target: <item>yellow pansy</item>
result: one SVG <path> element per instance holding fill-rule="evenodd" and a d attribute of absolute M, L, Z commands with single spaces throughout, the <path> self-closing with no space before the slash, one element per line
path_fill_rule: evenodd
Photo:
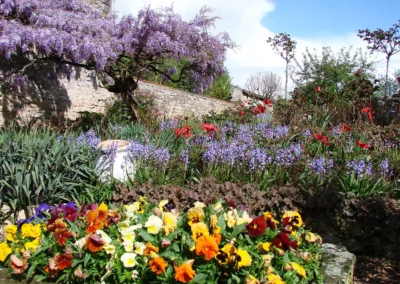
<path fill-rule="evenodd" d="M 188 210 L 188 214 L 187 217 L 189 220 L 188 224 L 191 226 L 199 222 L 203 222 L 205 217 L 204 210 L 203 212 L 202 208 L 194 207 L 195 208 L 191 208 Z"/>
<path fill-rule="evenodd" d="M 178 220 L 177 216 L 170 212 L 165 212 L 164 214 L 163 212 L 162 220 L 164 224 L 164 227 L 166 235 L 168 235 L 174 231 L 177 227 L 177 224 Z"/>
<path fill-rule="evenodd" d="M 25 223 L 21 227 L 21 234 L 22 238 L 24 238 L 28 237 L 36 239 L 36 238 L 40 237 L 42 231 L 41 229 L 41 225 L 39 224 L 34 225 Z"/>
<path fill-rule="evenodd" d="M 267 284 L 285 284 L 284 280 L 283 282 L 280 276 L 275 274 L 270 273 L 270 274 L 267 275 L 268 280 Z"/>
<path fill-rule="evenodd" d="M 207 236 L 209 235 L 209 231 L 207 226 L 206 224 L 202 222 L 198 222 L 198 223 L 192 225 L 191 229 L 192 233 L 192 238 L 193 240 L 197 240 L 199 238 L 203 236 Z"/>
<path fill-rule="evenodd" d="M 8 226 L 7 226 L 5 230 L 6 234 L 6 237 L 8 241 L 14 242 L 16 240 L 17 230 L 17 226 L 15 225 L 10 225 Z"/>
<path fill-rule="evenodd" d="M 238 249 L 236 253 L 237 263 L 237 268 L 239 269 L 242 267 L 246 267 L 251 265 L 252 261 L 252 259 L 249 254 L 248 251 L 242 249 Z"/>
<path fill-rule="evenodd" d="M 161 200 L 159 203 L 158 207 L 162 212 L 164 209 L 164 207 L 167 203 L 168 205 L 169 200 Z"/>
<path fill-rule="evenodd" d="M 226 243 L 223 248 L 221 248 L 215 257 L 220 264 L 227 264 L 231 263 L 235 260 L 236 250 L 235 246 L 232 244 L 230 243 Z"/>
<path fill-rule="evenodd" d="M 292 226 L 296 229 L 304 225 L 301 215 L 296 211 L 286 211 L 282 217 L 284 226 Z"/>
<path fill-rule="evenodd" d="M 262 256 L 263 262 L 264 267 L 268 267 L 271 263 L 271 262 L 274 257 L 274 255 L 270 254 L 266 254 L 268 255 L 264 255 Z"/>
<path fill-rule="evenodd" d="M 245 210 L 242 215 L 242 216 L 237 218 L 236 225 L 240 225 L 245 223 L 249 223 L 252 222 L 253 219 L 252 218 L 251 219 L 249 215 Z"/>
<path fill-rule="evenodd" d="M 2 262 L 6 261 L 5 260 L 11 252 L 11 249 L 6 242 L 2 242 L 1 244 L 0 242 L 0 261 Z"/>
<path fill-rule="evenodd" d="M 226 222 L 227 220 L 227 225 L 229 228 L 233 228 L 235 225 L 238 217 L 236 209 L 232 210 L 230 210 L 226 213 L 224 215 Z"/>
<path fill-rule="evenodd" d="M 305 240 L 310 243 L 320 243 L 318 244 L 322 243 L 322 238 L 319 236 L 311 232 L 306 232 L 305 235 Z"/>
<path fill-rule="evenodd" d="M 259 282 L 254 276 L 250 275 L 248 275 L 245 282 L 247 284 L 260 284 L 260 280 Z"/>
<path fill-rule="evenodd" d="M 293 270 L 297 272 L 298 275 L 304 278 L 306 277 L 306 272 L 304 268 L 302 266 L 295 262 L 291 262 L 290 264 Z"/>
<path fill-rule="evenodd" d="M 36 238 L 35 240 L 28 242 L 27 241 L 24 245 L 25 250 L 30 250 L 28 251 L 34 252 L 36 251 L 39 244 L 39 238 Z"/>
<path fill-rule="evenodd" d="M 263 242 L 265 243 L 259 243 L 257 246 L 257 247 L 261 253 L 268 253 L 270 251 L 272 243 L 268 242 Z"/>
<path fill-rule="evenodd" d="M 214 214 L 210 216 L 209 224 L 211 228 L 214 228 L 217 224 L 218 222 L 218 218 L 216 214 Z"/>

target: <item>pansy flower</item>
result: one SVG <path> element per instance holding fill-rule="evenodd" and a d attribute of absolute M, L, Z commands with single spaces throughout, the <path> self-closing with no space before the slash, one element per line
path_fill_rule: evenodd
<path fill-rule="evenodd" d="M 294 229 L 297 229 L 304 225 L 301 215 L 296 211 L 286 211 L 283 216 L 282 218 L 283 220 L 283 226 L 284 226 L 286 230 L 291 231 Z"/>
<path fill-rule="evenodd" d="M 196 239 L 196 254 L 200 256 L 204 256 L 205 261 L 206 260 L 211 260 L 218 252 L 219 251 L 217 242 L 216 241 L 213 236 L 202 236 L 202 237 Z"/>
<path fill-rule="evenodd" d="M 164 272 L 167 267 L 168 267 L 168 263 L 161 257 L 153 257 L 149 262 L 150 269 L 158 275 L 159 275 Z"/>
<path fill-rule="evenodd" d="M 26 259 L 20 259 L 15 255 L 11 255 L 10 259 L 9 266 L 12 270 L 14 274 L 22 274 L 28 266 L 27 261 Z"/>
<path fill-rule="evenodd" d="M 250 237 L 258 237 L 262 235 L 266 229 L 267 228 L 267 224 L 265 219 L 261 216 L 258 217 L 253 219 L 246 227 L 247 230 Z"/>
<path fill-rule="evenodd" d="M 6 258 L 7 258 L 9 254 L 10 255 L 12 251 L 11 249 L 6 242 L 2 242 L 1 244 L 0 242 L 0 261 L 3 262 L 4 262 Z"/>
<path fill-rule="evenodd" d="M 97 252 L 101 250 L 105 244 L 104 240 L 96 233 L 92 233 L 86 240 L 86 247 L 92 252 Z"/>
<path fill-rule="evenodd" d="M 271 245 L 280 249 L 287 250 L 292 249 L 297 250 L 298 244 L 298 242 L 296 241 L 291 241 L 287 233 L 283 232 L 280 232 L 274 239 Z"/>
<path fill-rule="evenodd" d="M 53 232 L 58 244 L 61 246 L 72 236 L 72 234 L 67 228 L 67 226 L 65 222 L 64 222 L 60 219 L 50 219 L 48 222 L 47 226 L 47 230 Z"/>
<path fill-rule="evenodd" d="M 102 203 L 101 203 L 99 207 L 96 209 L 87 211 L 86 216 L 86 221 L 89 223 L 87 227 L 86 232 L 89 234 L 95 232 L 96 230 L 100 230 L 103 228 L 103 224 L 107 219 L 108 208 L 106 204 Z"/>
<path fill-rule="evenodd" d="M 237 251 L 234 245 L 230 243 L 226 243 L 219 251 L 215 257 L 215 258 L 221 265 L 228 264 L 233 263 L 233 262 L 235 259 L 236 251 Z"/>
<path fill-rule="evenodd" d="M 192 280 L 196 274 L 196 273 L 192 268 L 193 261 L 187 261 L 187 262 L 181 265 L 182 266 L 176 266 L 178 265 L 174 264 L 175 276 L 175 280 L 183 283 L 187 283 L 191 281 L 193 281 Z"/>
<path fill-rule="evenodd" d="M 196 207 L 192 207 L 194 208 L 190 208 L 188 211 L 187 217 L 189 220 L 188 224 L 191 226 L 199 222 L 203 222 L 205 217 L 204 210 L 203 212 L 202 208 Z"/>

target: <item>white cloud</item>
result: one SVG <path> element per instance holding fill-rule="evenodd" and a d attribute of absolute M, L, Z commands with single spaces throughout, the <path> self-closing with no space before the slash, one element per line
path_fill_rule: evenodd
<path fill-rule="evenodd" d="M 213 14 L 222 18 L 216 24 L 215 32 L 227 31 L 231 37 L 240 47 L 237 51 L 228 51 L 227 56 L 226 65 L 232 77 L 234 78 L 233 83 L 242 86 L 250 74 L 260 71 L 271 71 L 279 73 L 284 79 L 285 61 L 275 53 L 266 41 L 267 38 L 275 35 L 268 28 L 263 26 L 261 22 L 264 16 L 275 9 L 274 4 L 268 0 L 178 0 L 114 0 L 114 10 L 121 16 L 127 14 L 136 15 L 139 10 L 144 6 L 149 5 L 153 8 L 165 7 L 173 5 L 175 11 L 181 15 L 186 20 L 192 19 L 202 6 L 206 5 L 216 10 Z M 304 38 L 292 36 L 298 43 L 296 55 L 298 57 L 305 51 L 306 46 L 311 50 L 316 49 L 318 54 L 324 46 L 330 46 L 334 52 L 338 52 L 343 47 L 363 48 L 366 52 L 366 45 L 355 33 L 333 37 L 319 38 Z M 371 57 L 374 61 L 379 61 L 376 66 L 379 73 L 384 73 L 384 69 L 385 63 L 383 54 Z M 400 69 L 400 53 L 392 58 L 390 72 L 391 74 L 396 69 Z"/>

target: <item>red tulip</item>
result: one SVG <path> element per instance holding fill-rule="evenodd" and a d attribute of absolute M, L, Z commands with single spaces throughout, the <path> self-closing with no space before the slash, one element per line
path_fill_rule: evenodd
<path fill-rule="evenodd" d="M 258 105 L 254 108 L 254 112 L 257 114 L 265 113 L 266 109 L 263 105 Z"/>
<path fill-rule="evenodd" d="M 342 126 L 341 131 L 351 132 L 352 129 L 346 124 L 348 123 L 344 123 Z"/>
<path fill-rule="evenodd" d="M 321 92 L 322 89 L 321 86 L 317 86 L 316 90 L 318 91 L 316 92 Z"/>
<path fill-rule="evenodd" d="M 327 146 L 331 146 L 332 144 L 328 142 L 328 140 L 329 138 L 324 136 L 320 134 L 314 134 L 314 137 L 319 141 L 325 145 Z"/>
<path fill-rule="evenodd" d="M 270 107 L 272 107 L 272 101 L 268 99 L 264 99 L 266 100 L 263 100 L 264 104 Z"/>
<path fill-rule="evenodd" d="M 206 131 L 209 136 L 212 137 L 212 133 L 215 132 L 217 132 L 217 127 L 213 124 L 205 123 L 204 125 L 203 123 L 202 130 L 205 131 Z"/>
<path fill-rule="evenodd" d="M 357 146 L 363 149 L 371 149 L 374 147 L 366 143 L 363 143 L 358 140 L 356 140 L 356 142 Z"/>
<path fill-rule="evenodd" d="M 244 116 L 245 114 L 245 112 L 244 111 L 240 111 L 239 114 L 239 116 Z"/>
<path fill-rule="evenodd" d="M 373 112 L 371 108 L 369 107 L 364 107 L 366 108 L 362 108 L 361 111 L 363 113 L 367 113 L 369 121 L 370 120 L 374 119 L 373 118 Z"/>

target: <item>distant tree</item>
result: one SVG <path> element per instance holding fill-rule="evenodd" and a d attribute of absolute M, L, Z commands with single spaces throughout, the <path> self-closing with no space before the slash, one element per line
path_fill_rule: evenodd
<path fill-rule="evenodd" d="M 354 118 L 362 106 L 369 106 L 372 98 L 378 87 L 374 84 L 373 65 L 361 51 L 351 52 L 351 47 L 347 50 L 343 49 L 335 55 L 329 47 L 324 47 L 321 55 L 311 53 L 308 49 L 303 53 L 302 60 L 295 59 L 295 67 L 292 75 L 292 79 L 295 84 L 295 88 L 292 96 L 294 104 L 300 108 L 312 110 L 322 107 L 329 110 L 331 114 L 337 113 L 339 117 L 344 117 L 345 111 L 350 110 Z"/>
<path fill-rule="evenodd" d="M 276 74 L 272 72 L 264 71 L 266 72 L 259 72 L 250 76 L 245 83 L 245 89 L 264 97 L 268 99 L 277 96 L 281 89 L 281 77 Z"/>
<path fill-rule="evenodd" d="M 372 53 L 376 52 L 383 52 L 386 56 L 386 65 L 385 84 L 384 93 L 386 98 L 388 95 L 388 83 L 389 62 L 391 57 L 396 54 L 400 52 L 400 19 L 399 22 L 387 31 L 380 29 L 376 29 L 375 31 L 371 31 L 368 29 L 358 31 L 358 36 L 362 39 L 368 43 L 368 48 Z"/>
<path fill-rule="evenodd" d="M 230 75 L 228 71 L 227 70 L 225 74 L 217 75 L 215 79 L 213 84 L 204 92 L 204 95 L 216 98 L 227 101 L 230 100 L 232 89 L 232 77 L 230 77 Z"/>
<path fill-rule="evenodd" d="M 279 34 L 272 38 L 270 36 L 267 40 L 267 42 L 271 44 L 272 48 L 284 59 L 286 63 L 285 78 L 285 101 L 287 98 L 287 93 L 288 75 L 288 71 L 289 63 L 294 56 L 297 43 L 296 41 L 292 40 L 291 39 L 289 34 L 283 33 Z"/>
<path fill-rule="evenodd" d="M 136 17 L 126 16 L 119 20 L 113 13 L 104 19 L 100 11 L 79 0 L 1 0 L 0 5 L 0 84 L 8 83 L 17 84 L 24 80 L 28 80 L 28 70 L 33 70 L 52 62 L 63 65 L 81 67 L 91 70 L 95 70 L 105 86 L 109 91 L 120 94 L 137 118 L 137 104 L 133 92 L 138 86 L 137 81 L 145 71 L 165 76 L 169 80 L 177 82 L 185 78 L 191 78 L 195 83 L 196 92 L 201 93 L 211 85 L 216 75 L 225 73 L 223 63 L 227 49 L 236 46 L 226 33 L 214 35 L 207 32 L 218 18 L 209 16 L 212 10 L 205 7 L 190 21 L 185 21 L 170 8 L 153 10 L 148 7 L 140 11 Z M 163 68 L 166 59 L 182 60 L 184 64 L 180 70 Z M 181 72 L 173 77 L 175 71 Z"/>

